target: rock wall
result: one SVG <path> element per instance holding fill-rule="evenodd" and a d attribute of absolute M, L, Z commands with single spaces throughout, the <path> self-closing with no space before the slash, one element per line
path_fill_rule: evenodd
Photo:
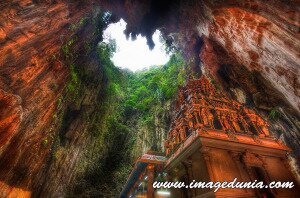
<path fill-rule="evenodd" d="M 273 131 L 276 136 L 283 139 L 293 150 L 295 158 L 300 161 L 300 132 L 299 116 L 300 64 L 299 51 L 300 47 L 299 28 L 300 14 L 299 1 L 263 0 L 245 1 L 231 0 L 221 1 L 215 0 L 169 1 L 121 1 L 117 0 L 107 1 L 48 1 L 14 0 L 0 3 L 0 159 L 0 196 L 17 195 L 32 196 L 64 196 L 74 183 L 76 175 L 83 173 L 88 167 L 107 153 L 105 147 L 101 147 L 103 142 L 93 142 L 88 130 L 92 125 L 92 120 L 101 121 L 96 111 L 102 110 L 94 107 L 103 100 L 106 80 L 101 69 L 101 63 L 94 52 L 97 44 L 101 39 L 103 24 L 97 22 L 98 2 L 104 8 L 112 11 L 127 22 L 126 34 L 135 38 L 138 33 L 147 37 L 149 47 L 153 48 L 152 34 L 157 28 L 162 31 L 168 45 L 183 51 L 190 62 L 189 70 L 205 73 L 229 94 L 248 105 L 254 106 L 272 122 Z M 278 119 L 270 119 L 271 112 L 279 112 Z M 88 75 L 81 75 L 82 70 Z"/>
<path fill-rule="evenodd" d="M 126 1 L 125 2 L 114 0 L 113 4 L 105 5 L 124 19 L 128 23 L 126 31 L 127 35 L 134 38 L 136 34 L 140 33 L 148 38 L 149 47 L 153 47 L 152 34 L 155 30 L 160 28 L 166 38 L 174 41 L 175 45 L 182 50 L 191 58 L 197 58 L 194 56 L 200 52 L 205 38 L 220 45 L 225 51 L 232 58 L 238 63 L 245 66 L 250 71 L 255 71 L 259 73 L 277 90 L 284 95 L 286 101 L 291 104 L 296 111 L 300 112 L 299 108 L 299 67 L 300 63 L 299 56 L 299 13 L 300 9 L 298 1 L 289 1 L 289 2 L 277 0 L 267 1 L 263 0 L 247 1 L 230 0 L 222 1 L 210 1 L 206 0 L 196 1 L 168 1 L 161 3 L 155 0 L 150 2 Z M 217 67 L 217 65 L 208 65 L 203 66 L 210 67 Z"/>
<path fill-rule="evenodd" d="M 145 153 L 149 150 L 153 150 L 157 152 L 165 152 L 164 143 L 167 137 L 167 134 L 169 130 L 169 126 L 171 121 L 175 116 L 175 109 L 173 106 L 175 102 L 170 100 L 169 100 L 161 105 L 157 105 L 152 108 L 151 111 L 154 117 L 154 121 L 148 124 L 145 124 L 144 121 L 136 117 L 134 119 L 138 120 L 136 130 L 136 142 L 132 150 L 132 155 L 136 160 L 141 154 Z"/>
<path fill-rule="evenodd" d="M 0 3 L 1 14 L 0 25 L 0 109 L 1 113 L 0 120 L 0 197 L 25 195 L 42 196 L 61 196 L 65 195 L 76 174 L 86 166 L 79 163 L 86 156 L 91 162 L 95 159 L 90 155 L 96 152 L 106 153 L 91 140 L 91 135 L 87 132 L 91 122 L 87 118 L 93 118 L 97 109 L 94 105 L 102 98 L 99 94 L 105 85 L 105 78 L 101 69 L 96 50 L 97 43 L 102 39 L 102 25 L 99 7 L 90 1 L 71 1 L 65 2 L 49 1 L 45 2 L 29 1 L 9 1 Z M 83 67 L 89 80 L 85 80 L 78 73 Z M 94 72 L 100 73 L 94 77 Z"/>
<path fill-rule="evenodd" d="M 204 30 L 199 27 L 198 32 L 212 39 L 222 46 L 227 52 L 241 64 L 246 66 L 249 71 L 255 71 L 259 73 L 277 90 L 284 95 L 285 99 L 299 112 L 300 107 L 299 98 L 299 82 L 299 67 L 300 63 L 299 54 L 299 49 L 300 45 L 298 31 L 299 33 L 299 14 L 292 5 L 281 4 L 276 2 L 266 5 L 267 3 L 256 1 L 241 4 L 237 2 L 229 7 L 225 5 L 220 5 L 216 4 L 210 5 L 211 19 L 211 23 Z"/>

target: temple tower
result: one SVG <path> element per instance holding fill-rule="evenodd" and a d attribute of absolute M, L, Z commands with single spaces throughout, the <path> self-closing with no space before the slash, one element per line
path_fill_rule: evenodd
<path fill-rule="evenodd" d="M 189 80 L 186 86 L 179 88 L 176 106 L 176 116 L 171 125 L 165 145 L 166 156 L 160 156 L 149 153 L 144 155 L 139 159 L 121 194 L 121 197 L 136 197 L 161 198 L 165 197 L 180 198 L 195 197 L 199 198 L 222 197 L 238 197 L 242 198 L 251 197 L 267 198 L 272 197 L 299 197 L 300 193 L 299 187 L 287 161 L 287 153 L 291 150 L 270 134 L 267 122 L 252 109 L 245 107 L 236 101 L 229 98 L 216 88 L 204 76 L 197 80 Z M 271 181 L 293 182 L 295 186 L 291 189 L 283 188 L 242 188 L 230 188 L 220 189 L 216 192 L 210 188 L 186 188 L 156 189 L 150 188 L 154 181 L 179 181 L 189 185 L 192 181 L 201 182 L 230 182 L 235 180 L 239 182 L 262 182 L 268 185 Z M 144 183 L 147 188 L 142 187 Z"/>
<path fill-rule="evenodd" d="M 261 189 L 221 189 L 216 192 L 211 189 L 172 189 L 172 197 L 285 197 L 297 197 L 300 193 L 299 189 L 288 164 L 286 160 L 286 155 L 289 150 L 283 143 L 275 139 L 270 133 L 268 127 L 268 123 L 252 109 L 245 107 L 218 91 L 204 76 L 197 80 L 190 80 L 185 87 L 180 88 L 177 101 L 177 115 L 168 134 L 168 138 L 165 143 L 165 146 L 167 158 L 164 171 L 168 173 L 170 180 L 176 180 L 189 182 L 196 181 L 214 182 L 233 181 L 235 177 L 239 181 L 262 181 L 266 184 L 272 181 L 293 181 L 296 186 L 292 189 L 271 189 L 267 188 Z"/>

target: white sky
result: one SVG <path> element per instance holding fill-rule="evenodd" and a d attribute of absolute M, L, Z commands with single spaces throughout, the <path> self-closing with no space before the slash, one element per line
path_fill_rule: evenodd
<path fill-rule="evenodd" d="M 107 42 L 109 38 L 116 40 L 117 49 L 112 59 L 113 63 L 117 66 L 123 68 L 127 68 L 133 71 L 141 70 L 150 66 L 155 65 L 161 65 L 165 64 L 169 60 L 170 56 L 166 54 L 162 43 L 160 43 L 159 38 L 160 33 L 158 30 L 154 33 L 153 38 L 155 45 L 154 49 L 150 50 L 146 42 L 146 38 L 138 35 L 136 40 L 132 41 L 130 37 L 127 41 L 125 34 L 123 33 L 126 27 L 126 23 L 122 18 L 119 22 L 109 25 L 107 29 L 104 32 L 104 42 Z"/>

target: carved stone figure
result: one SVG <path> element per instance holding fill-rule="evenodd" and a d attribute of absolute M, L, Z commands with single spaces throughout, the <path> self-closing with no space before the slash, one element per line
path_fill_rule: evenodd
<path fill-rule="evenodd" d="M 229 119 L 230 117 L 230 120 L 235 131 L 237 132 L 241 132 L 241 129 L 238 123 L 238 117 L 235 113 L 231 113 Z"/>
<path fill-rule="evenodd" d="M 174 122 L 171 126 L 172 130 L 169 134 L 169 141 L 165 148 L 172 148 L 184 141 L 187 137 L 187 131 L 194 131 L 199 128 L 206 129 L 207 131 L 214 128 L 214 123 L 215 119 L 218 119 L 222 130 L 226 131 L 231 138 L 238 133 L 243 133 L 251 134 L 256 133 L 260 136 L 269 136 L 270 132 L 269 131 L 267 122 L 260 117 L 254 110 L 244 107 L 236 101 L 229 98 L 221 92 L 216 90 L 205 77 L 202 77 L 198 80 L 190 80 L 186 86 L 179 89 L 177 106 L 181 106 L 177 110 L 177 116 Z M 211 113 L 213 109 L 215 112 Z"/>
<path fill-rule="evenodd" d="M 244 129 L 245 133 L 251 133 L 249 130 L 249 125 L 246 121 L 243 116 L 239 115 L 238 114 L 238 119 L 241 123 Z"/>
<path fill-rule="evenodd" d="M 217 118 L 219 121 L 221 125 L 222 129 L 226 129 L 225 128 L 221 114 L 222 113 L 218 111 L 216 112 Z"/>
<path fill-rule="evenodd" d="M 222 121 L 220 121 L 224 123 L 223 124 L 225 131 L 229 130 L 231 127 L 231 125 L 230 125 L 227 117 L 225 113 L 222 113 L 221 116 Z"/>
<path fill-rule="evenodd" d="M 256 117 L 257 121 L 256 123 L 260 132 L 261 133 L 267 136 L 271 135 L 270 134 L 269 130 L 268 129 L 268 124 L 259 116 Z"/>
<path fill-rule="evenodd" d="M 182 126 L 179 130 L 180 140 L 180 142 L 184 141 L 186 139 L 186 135 L 184 130 Z"/>
<path fill-rule="evenodd" d="M 269 132 L 267 123 L 258 115 L 256 114 L 254 110 L 246 108 L 244 108 L 244 111 L 246 115 L 249 120 L 249 121 L 260 136 L 269 136 L 270 133 Z"/>
<path fill-rule="evenodd" d="M 214 120 L 214 116 L 213 115 L 208 108 L 207 110 L 206 108 L 206 113 L 208 120 L 208 126 L 209 124 L 210 128 L 214 128 L 214 123 L 213 125 Z"/>
<path fill-rule="evenodd" d="M 195 116 L 194 118 L 193 114 L 188 114 L 188 126 L 191 128 L 195 128 L 196 124 L 197 124 L 195 120 Z"/>
<path fill-rule="evenodd" d="M 205 108 L 201 108 L 201 112 L 200 110 L 201 113 L 201 117 L 203 121 L 203 125 L 205 126 L 209 125 L 210 121 L 209 123 L 209 120 L 207 116 L 207 112 Z"/>
<path fill-rule="evenodd" d="M 171 148 L 168 140 L 167 139 L 164 143 L 165 151 L 166 151 L 166 155 L 168 155 L 170 152 L 172 148 Z"/>

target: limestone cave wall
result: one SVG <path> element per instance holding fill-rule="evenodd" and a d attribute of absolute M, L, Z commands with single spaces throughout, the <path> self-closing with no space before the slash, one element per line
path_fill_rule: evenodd
<path fill-rule="evenodd" d="M 152 0 L 148 1 L 94 1 L 58 1 L 14 0 L 0 3 L 0 151 L 0 197 L 12 193 L 37 196 L 65 196 L 69 188 L 73 186 L 77 175 L 89 168 L 89 164 L 82 163 L 90 160 L 92 165 L 107 154 L 107 147 L 101 147 L 103 142 L 93 142 L 89 129 L 101 110 L 95 107 L 105 99 L 104 92 L 107 79 L 103 73 L 101 62 L 95 53 L 96 45 L 102 38 L 102 31 L 106 24 L 99 22 L 102 10 L 108 10 L 117 16 L 112 22 L 121 17 L 127 22 L 126 34 L 134 38 L 138 33 L 147 37 L 149 47 L 153 48 L 154 44 L 151 38 L 156 29 L 160 29 L 165 37 L 167 45 L 182 51 L 190 63 L 186 69 L 199 74 L 205 74 L 230 95 L 246 105 L 254 106 L 270 122 L 272 130 L 277 138 L 281 138 L 293 149 L 292 156 L 300 163 L 300 124 L 299 120 L 300 106 L 300 60 L 299 56 L 300 42 L 299 34 L 300 22 L 300 2 L 296 0 L 291 1 L 275 0 L 268 1 L 264 0 L 244 1 L 233 0 L 167 1 Z M 74 73 L 82 70 L 86 73 L 74 78 Z"/>
<path fill-rule="evenodd" d="M 102 32 L 107 24 L 103 23 L 103 10 L 91 1 L 46 1 L 9 1 L 0 3 L 1 10 L 0 41 L 1 48 L 0 73 L 0 112 L 0 197 L 14 196 L 53 197 L 66 196 L 72 187 L 77 176 L 84 173 L 88 168 L 107 156 L 107 147 L 101 138 L 92 138 L 96 135 L 90 132 L 96 121 L 101 126 L 101 118 L 105 116 L 105 110 L 100 106 L 105 99 L 105 89 L 107 80 L 97 54 L 96 46 L 102 39 Z"/>

